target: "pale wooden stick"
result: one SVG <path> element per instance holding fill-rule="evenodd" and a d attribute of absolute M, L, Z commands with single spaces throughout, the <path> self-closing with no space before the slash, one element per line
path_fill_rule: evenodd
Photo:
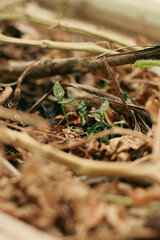
<path fill-rule="evenodd" d="M 46 11 L 42 18 L 42 14 L 33 14 L 31 11 L 23 9 L 23 10 L 13 12 L 9 12 L 1 13 L 0 17 L 0 21 L 5 20 L 20 20 L 24 19 L 33 22 L 44 25 L 49 27 L 61 29 L 70 32 L 83 35 L 88 37 L 100 39 L 118 43 L 119 44 L 123 46 L 131 46 L 130 48 L 133 49 L 140 49 L 140 47 L 132 46 L 137 44 L 135 42 L 134 40 L 130 38 L 105 29 L 100 29 L 92 24 L 87 23 L 74 19 L 62 18 L 60 19 L 54 16 L 53 12 L 48 11 L 48 15 L 46 18 Z M 36 6 L 34 6 L 36 11 L 38 12 L 42 12 L 43 11 L 40 7 Z"/>
<path fill-rule="evenodd" d="M 1 135 L 0 136 L 0 141 L 3 143 L 12 145 L 16 147 L 21 147 L 31 152 L 36 155 L 37 150 L 43 156 L 49 158 L 54 161 L 64 165 L 68 166 L 73 170 L 79 174 L 85 175 L 96 176 L 105 176 L 103 175 L 112 176 L 116 176 L 126 178 L 133 178 L 151 183 L 155 182 L 160 184 L 160 179 L 159 168 L 155 165 L 150 164 L 144 165 L 133 166 L 132 164 L 128 163 L 116 163 L 95 161 L 82 158 L 64 152 L 60 150 L 54 148 L 49 145 L 45 145 L 40 143 L 25 133 L 15 131 L 5 128 L 0 128 Z"/>
<path fill-rule="evenodd" d="M 91 42 L 60 42 L 48 40 L 47 39 L 43 40 L 38 40 L 22 39 L 11 37 L 5 36 L 4 34 L 0 33 L 0 44 L 11 44 L 25 46 L 34 46 L 39 48 L 48 49 L 56 49 L 65 50 L 82 51 L 89 52 L 102 53 L 106 53 L 107 51 L 107 49 L 97 45 L 95 43 Z"/>

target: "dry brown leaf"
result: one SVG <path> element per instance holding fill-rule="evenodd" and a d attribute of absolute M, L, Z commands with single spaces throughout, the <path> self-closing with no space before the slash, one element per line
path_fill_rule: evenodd
<path fill-rule="evenodd" d="M 131 151 L 135 150 L 137 151 L 142 147 L 143 147 L 145 143 L 144 140 L 143 140 L 139 138 L 135 138 L 135 137 L 130 135 L 126 135 L 126 136 L 117 137 L 112 139 L 110 139 L 110 144 L 108 145 L 102 145 L 101 150 L 101 151 L 104 150 L 106 151 L 105 155 L 112 161 L 116 160 L 121 161 L 126 161 L 129 159 L 131 152 Z"/>

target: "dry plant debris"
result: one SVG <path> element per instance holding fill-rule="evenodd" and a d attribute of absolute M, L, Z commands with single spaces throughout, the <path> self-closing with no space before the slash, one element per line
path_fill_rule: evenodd
<path fill-rule="evenodd" d="M 28 230 L 31 239 L 58 239 L 97 240 L 112 239 L 160 239 L 160 233 L 160 98 L 160 81 L 158 70 L 145 68 L 132 68 L 131 64 L 141 64 L 141 60 L 156 59 L 159 65 L 160 51 L 159 46 L 144 48 L 133 47 L 129 49 L 122 47 L 127 45 L 126 41 L 117 37 L 112 38 L 107 31 L 99 30 L 93 25 L 94 35 L 88 25 L 78 21 L 73 24 L 74 20 L 68 19 L 57 20 L 56 14 L 44 9 L 37 5 L 20 0 L 8 1 L 0 5 L 0 79 L 0 182 L 0 222 L 4 220 L 15 227 L 4 231 L 4 223 L 0 227 L 0 235 L 7 239 L 10 234 L 14 235 L 13 239 L 29 240 L 25 236 Z M 16 234 L 17 225 L 24 229 L 24 234 Z M 101 45 L 96 39 L 106 41 Z M 15 218 L 7 217 L 7 213 Z M 35 232 L 29 225 L 37 229 Z M 37 16 L 36 11 L 42 13 Z M 27 222 L 28 226 L 21 224 Z"/>

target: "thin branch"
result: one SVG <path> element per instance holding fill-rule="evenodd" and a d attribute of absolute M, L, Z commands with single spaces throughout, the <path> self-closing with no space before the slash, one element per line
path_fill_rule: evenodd
<path fill-rule="evenodd" d="M 123 109 L 124 111 L 124 106 L 120 98 L 109 93 L 103 92 L 103 91 L 87 85 L 71 83 L 66 83 L 68 84 L 62 84 L 63 87 L 72 87 L 86 92 L 92 94 L 92 97 L 94 94 L 94 96 L 104 100 L 107 99 L 112 106 L 113 109 L 117 112 L 122 113 Z M 129 110 L 129 111 L 132 110 L 137 113 L 144 117 L 148 117 L 146 118 L 150 119 L 149 113 L 143 108 L 141 107 L 139 107 L 133 104 L 130 104 L 126 103 Z"/>
<path fill-rule="evenodd" d="M 81 51 L 99 53 L 103 53 L 107 52 L 107 49 L 99 46 L 94 43 L 90 42 L 60 42 L 48 40 L 47 39 L 43 40 L 36 40 L 22 39 L 11 37 L 5 36 L 5 35 L 1 33 L 0 36 L 0 44 L 10 44 L 22 46 L 32 46 L 45 49 L 55 49 L 66 50 Z"/>
<path fill-rule="evenodd" d="M 35 79 L 45 77 L 56 75 L 60 75 L 76 73 L 84 74 L 92 70 L 106 68 L 100 57 L 93 58 L 82 58 L 76 59 L 78 58 L 60 59 L 42 59 L 40 60 L 32 66 L 31 70 L 27 77 Z M 116 66 L 128 64 L 132 64 L 136 61 L 142 59 L 160 59 L 160 46 L 156 46 L 156 47 L 144 49 L 143 50 L 127 52 L 128 53 L 122 53 L 111 55 L 106 55 L 108 63 L 111 67 Z M 24 62 L 14 61 L 8 61 L 8 66 L 0 66 L 0 77 L 15 80 L 17 80 L 17 78 L 33 61 Z"/>
<path fill-rule="evenodd" d="M 64 152 L 58 149 L 56 149 L 49 145 L 42 144 L 25 133 L 23 133 L 0 127 L 0 132 L 1 130 L 0 141 L 3 143 L 11 145 L 18 147 L 21 147 L 27 150 L 32 152 L 34 155 L 38 151 L 43 156 L 49 158 L 53 161 L 63 164 L 69 167 L 73 170 L 78 174 L 93 176 L 105 176 L 103 175 L 112 176 L 116 176 L 126 178 L 133 178 L 137 180 L 148 181 L 146 182 L 152 183 L 154 182 L 160 184 L 159 168 L 155 165 L 150 164 L 134 166 L 129 163 L 116 163 L 95 161 L 82 158 Z"/>
<path fill-rule="evenodd" d="M 106 56 L 103 56 L 103 60 L 106 67 L 107 71 L 109 74 L 112 81 L 114 87 L 117 93 L 123 104 L 125 111 L 125 116 L 128 112 L 128 116 L 132 116 L 133 115 L 131 111 L 130 111 L 128 106 L 122 94 L 119 86 L 111 70 L 107 60 Z"/>
<path fill-rule="evenodd" d="M 49 27 L 61 29 L 70 32 L 83 35 L 88 37 L 95 38 L 96 38 L 113 42 L 115 42 L 123 46 L 131 46 L 131 49 L 140 49 L 140 47 L 132 46 L 136 44 L 135 43 L 134 41 L 121 35 L 117 34 L 115 34 L 115 32 L 99 29 L 93 25 L 92 24 L 88 24 L 81 21 L 70 19 L 59 19 L 54 16 L 53 12 L 48 12 L 48 16 L 46 17 L 40 15 L 32 14 L 32 13 L 28 11 L 28 12 L 23 9 L 23 10 L 15 12 L 5 13 L 1 13 L 0 17 L 0 21 L 5 20 L 22 20 L 22 19 L 30 21 L 36 23 L 44 25 Z M 41 12 L 43 10 L 37 6 L 36 5 L 37 12 Z"/>
<path fill-rule="evenodd" d="M 53 93 L 53 87 L 51 87 L 49 91 L 44 94 L 41 98 L 37 100 L 35 104 L 28 110 L 28 113 L 31 113 L 35 111 L 40 105 L 51 93 L 52 91 Z"/>

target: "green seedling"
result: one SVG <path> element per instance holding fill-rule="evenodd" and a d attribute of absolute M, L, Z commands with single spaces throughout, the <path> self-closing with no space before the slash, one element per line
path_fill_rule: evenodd
<path fill-rule="evenodd" d="M 160 67 L 159 69 L 160 64 L 160 60 L 137 60 L 132 66 L 133 69 L 138 68 L 136 67 L 143 68 L 148 68 L 148 70 L 154 73 L 159 76 L 160 76 Z"/>
<path fill-rule="evenodd" d="M 89 130 L 87 131 L 89 132 L 82 131 L 78 129 L 74 129 L 68 126 L 69 129 L 80 134 L 87 135 L 92 135 L 96 132 L 102 131 L 103 130 L 107 128 L 110 128 L 115 125 L 120 125 L 122 128 L 125 121 L 119 121 L 115 122 L 110 125 L 105 121 L 103 116 L 104 112 L 108 109 L 109 105 L 109 104 L 108 100 L 105 100 L 104 102 L 97 111 L 89 111 L 88 112 L 87 107 L 89 103 L 84 103 L 86 102 L 82 101 L 80 103 L 75 99 L 73 97 L 70 93 L 71 92 L 67 91 L 67 95 L 69 99 L 67 101 L 63 101 L 63 100 L 65 93 L 62 87 L 59 82 L 56 82 L 53 88 L 53 92 L 56 97 L 60 100 L 58 103 L 61 104 L 62 111 L 65 117 L 68 124 L 69 124 L 69 119 L 68 121 L 67 115 L 64 109 L 64 108 L 67 104 L 72 103 L 78 110 L 80 118 L 80 122 L 82 126 L 87 125 Z M 98 121 L 94 124 L 91 126 L 87 119 L 87 115 L 89 114 L 96 114 L 97 116 Z M 102 140 L 107 143 L 108 143 L 109 139 L 109 137 L 106 137 Z M 83 123 L 83 118 L 85 121 L 85 123 Z"/>
<path fill-rule="evenodd" d="M 90 111 L 86 112 L 90 114 L 92 113 L 97 114 L 98 119 L 99 121 L 97 122 L 93 125 L 92 125 L 88 131 L 88 135 L 95 134 L 93 133 L 97 130 L 100 131 L 104 129 L 105 129 L 106 125 L 108 128 L 109 126 L 105 121 L 103 117 L 103 113 L 107 110 L 109 106 L 109 103 L 106 99 L 103 104 L 101 106 L 96 112 Z"/>
<path fill-rule="evenodd" d="M 86 116 L 87 112 L 87 107 L 89 103 L 84 103 L 86 102 L 82 101 L 80 103 L 72 97 L 72 96 L 69 91 L 67 91 L 67 95 L 70 100 L 72 100 L 72 104 L 78 108 L 80 117 L 80 122 L 83 127 L 83 116 L 85 120 L 87 125 L 89 126 L 89 123 Z"/>
<path fill-rule="evenodd" d="M 99 121 L 97 122 L 92 126 L 90 128 L 88 132 L 88 135 L 94 134 L 95 131 L 98 130 L 98 132 L 105 129 L 106 128 L 110 128 L 115 125 L 121 125 L 119 126 L 123 127 L 123 123 L 124 125 L 125 121 L 118 121 L 111 124 L 112 125 L 107 124 L 105 120 L 104 121 L 103 113 L 107 110 L 109 106 L 109 103 L 106 99 L 105 101 L 97 111 L 98 112 L 93 112 L 91 111 L 87 113 L 93 113 L 97 114 Z"/>
<path fill-rule="evenodd" d="M 67 122 L 69 125 L 69 121 L 66 113 L 64 108 L 66 105 L 67 104 L 70 102 L 71 102 L 71 100 L 65 101 L 63 101 L 63 100 L 65 93 L 61 85 L 60 84 L 58 80 L 54 85 L 53 90 L 54 95 L 60 100 L 58 103 L 61 104 L 62 111 L 64 116 L 65 116 Z"/>
<path fill-rule="evenodd" d="M 108 100 L 105 100 L 103 104 L 101 106 L 98 111 L 102 114 L 101 115 L 109 108 L 109 104 Z"/>

